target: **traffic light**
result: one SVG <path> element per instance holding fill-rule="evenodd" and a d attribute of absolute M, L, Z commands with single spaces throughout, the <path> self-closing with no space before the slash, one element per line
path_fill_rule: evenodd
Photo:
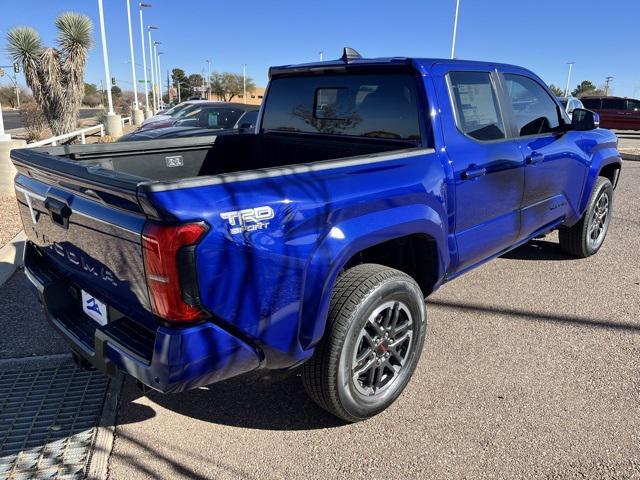
<path fill-rule="evenodd" d="M 111 82 L 112 86 L 116 86 L 117 85 L 116 83 L 116 79 L 115 77 L 111 77 Z"/>
<path fill-rule="evenodd" d="M 20 66 L 17 62 L 13 64 L 13 69 L 16 74 L 20 73 Z"/>

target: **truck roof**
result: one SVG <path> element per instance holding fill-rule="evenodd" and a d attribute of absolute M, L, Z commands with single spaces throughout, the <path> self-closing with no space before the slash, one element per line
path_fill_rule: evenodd
<path fill-rule="evenodd" d="M 466 65 L 490 65 L 494 67 L 501 67 L 527 70 L 522 67 L 515 65 L 496 62 L 471 60 L 436 58 L 406 57 L 352 58 L 347 60 L 343 55 L 343 58 L 319 62 L 315 62 L 300 64 L 294 64 L 271 67 L 269 70 L 269 76 L 309 71 L 314 71 L 344 67 L 345 65 L 354 66 L 387 66 L 412 65 L 420 69 L 430 71 L 433 66 L 437 64 Z"/>

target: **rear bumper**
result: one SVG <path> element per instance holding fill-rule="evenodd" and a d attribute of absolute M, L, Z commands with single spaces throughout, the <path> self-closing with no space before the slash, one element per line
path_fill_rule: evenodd
<path fill-rule="evenodd" d="M 33 244 L 27 243 L 25 250 L 25 274 L 36 289 L 48 320 L 65 339 L 74 351 L 96 368 L 112 376 L 119 371 L 126 373 L 153 389 L 166 393 L 184 391 L 233 377 L 257 368 L 260 362 L 260 356 L 254 348 L 213 323 L 207 322 L 184 328 L 174 328 L 159 326 L 154 330 L 150 330 L 125 317 L 120 318 L 102 327 L 83 313 L 72 283 L 58 274 L 39 253 Z"/>

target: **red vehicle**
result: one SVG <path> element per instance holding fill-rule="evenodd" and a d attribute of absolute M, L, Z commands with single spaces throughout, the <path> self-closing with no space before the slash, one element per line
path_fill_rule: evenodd
<path fill-rule="evenodd" d="M 605 97 L 593 96 L 591 97 L 582 97 L 581 100 L 585 108 L 597 112 L 600 117 L 600 127 L 611 129 L 632 130 L 640 130 L 640 100 L 618 97 L 609 96 Z"/>

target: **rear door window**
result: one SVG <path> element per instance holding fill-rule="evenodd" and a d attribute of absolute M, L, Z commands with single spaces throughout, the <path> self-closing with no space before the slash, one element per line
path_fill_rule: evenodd
<path fill-rule="evenodd" d="M 450 72 L 448 76 L 450 84 L 451 95 L 454 106 L 458 126 L 461 131 L 472 138 L 483 141 L 505 139 L 505 130 L 498 106 L 497 98 L 489 72 Z"/>
<path fill-rule="evenodd" d="M 264 109 L 262 129 L 267 131 L 317 133 L 332 135 L 340 135 L 420 141 L 420 131 L 415 78 L 409 74 L 337 74 L 333 75 L 289 77 L 280 77 L 272 80 Z"/>
<path fill-rule="evenodd" d="M 582 99 L 582 102 L 584 106 L 584 108 L 593 110 L 597 110 L 601 109 L 601 100 L 598 98 L 593 98 L 589 99 Z"/>
<path fill-rule="evenodd" d="M 602 98 L 602 109 L 619 110 L 625 110 L 625 103 L 624 99 L 612 98 Z"/>
<path fill-rule="evenodd" d="M 557 104 L 541 85 L 529 77 L 515 74 L 504 74 L 506 94 L 510 100 L 516 126 L 519 136 L 537 135 L 556 131 L 560 123 Z"/>

